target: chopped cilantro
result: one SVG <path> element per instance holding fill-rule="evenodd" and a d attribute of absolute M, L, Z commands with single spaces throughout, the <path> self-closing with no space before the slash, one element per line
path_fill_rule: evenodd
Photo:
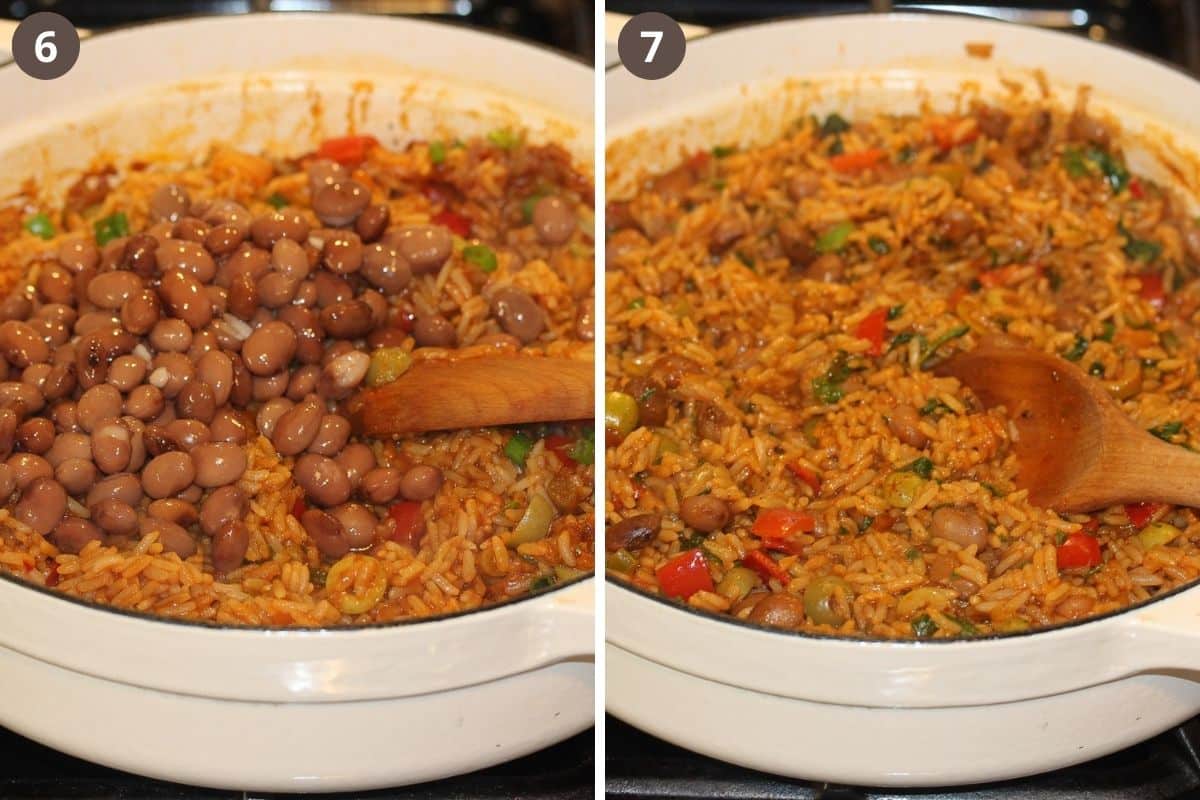
<path fill-rule="evenodd" d="M 918 561 L 921 557 L 921 551 L 914 547 L 908 549 L 905 553 L 905 557 L 911 561 Z"/>
<path fill-rule="evenodd" d="M 1112 342 L 1116 328 L 1115 324 L 1110 320 L 1105 320 L 1102 325 L 1102 332 L 1096 339 L 1107 342 Z"/>
<path fill-rule="evenodd" d="M 911 621 L 911 625 L 914 635 L 920 638 L 928 638 L 934 635 L 937 631 L 938 627 L 928 614 L 922 614 Z"/>
<path fill-rule="evenodd" d="M 515 464 L 521 467 L 524 466 L 528 455 L 534 445 L 534 441 L 529 437 L 521 433 L 517 433 L 512 436 L 505 445 L 504 450 L 505 455 Z"/>
<path fill-rule="evenodd" d="M 968 333 L 970 329 L 967 324 L 962 324 L 953 328 L 931 341 L 921 360 L 921 366 L 923 367 L 931 361 L 937 352 L 943 345 Z"/>
<path fill-rule="evenodd" d="M 877 236 L 872 236 L 868 238 L 868 246 L 873 252 L 879 255 L 885 255 L 890 253 L 890 247 L 886 241 Z"/>
<path fill-rule="evenodd" d="M 820 134 L 821 138 L 846 132 L 851 129 L 851 124 L 844 118 L 835 112 L 828 115 L 820 127 Z"/>
<path fill-rule="evenodd" d="M 557 576 L 553 573 L 547 573 L 539 576 L 530 583 L 529 591 L 534 592 L 544 590 L 554 586 L 557 582 Z"/>
<path fill-rule="evenodd" d="M 1153 241 L 1136 239 L 1125 227 L 1122 222 L 1118 222 L 1118 230 L 1126 239 L 1126 243 L 1123 248 L 1124 253 L 1132 260 L 1147 263 L 1154 261 L 1159 255 L 1162 249 L 1161 245 Z"/>
<path fill-rule="evenodd" d="M 276 209 L 281 209 L 288 205 L 288 201 L 284 196 L 277 192 L 275 192 L 267 198 L 266 202 Z"/>
<path fill-rule="evenodd" d="M 922 456 L 905 466 L 899 471 L 908 471 L 912 472 L 925 480 L 929 480 L 932 476 L 934 465 L 930 458 Z"/>
<path fill-rule="evenodd" d="M 594 462 L 595 434 L 591 428 L 585 430 L 582 436 L 571 447 L 567 454 L 571 459 L 582 465 L 592 465 Z"/>
<path fill-rule="evenodd" d="M 814 396 L 823 403 L 832 405 L 838 402 L 845 395 L 842 386 L 853 370 L 848 365 L 846 352 L 839 352 L 823 374 L 813 379 L 811 383 Z"/>
<path fill-rule="evenodd" d="M 48 215 L 44 213 L 38 213 L 25 220 L 24 227 L 28 232 L 42 239 L 47 240 L 52 239 L 56 234 L 55 227 L 52 221 Z"/>
<path fill-rule="evenodd" d="M 816 240 L 814 246 L 817 251 L 823 254 L 838 252 L 844 249 L 849 238 L 855 229 L 854 223 L 847 221 L 843 221 L 832 226 L 823 232 Z"/>
<path fill-rule="evenodd" d="M 1173 421 L 1149 429 L 1149 433 L 1160 439 L 1169 443 L 1173 443 L 1173 437 L 1177 436 L 1183 429 L 1183 423 L 1180 421 Z"/>
<path fill-rule="evenodd" d="M 1077 334 L 1071 347 L 1063 353 L 1063 357 L 1070 361 L 1076 362 L 1080 360 L 1087 351 L 1089 347 L 1089 342 L 1081 335 Z"/>
<path fill-rule="evenodd" d="M 431 162 L 436 165 L 444 164 L 446 153 L 445 143 L 440 140 L 435 140 L 430 143 L 428 149 Z"/>
<path fill-rule="evenodd" d="M 491 273 L 497 269 L 498 263 L 495 253 L 488 247 L 484 245 L 470 245 L 462 249 L 462 255 L 465 260 L 476 265 L 485 273 Z"/>
<path fill-rule="evenodd" d="M 905 305 L 903 304 L 898 304 L 889 308 L 887 314 L 887 321 L 893 321 L 899 317 L 903 312 Z"/>
<path fill-rule="evenodd" d="M 97 245 L 104 246 L 112 240 L 129 235 L 129 227 L 127 218 L 124 212 L 116 212 L 111 215 L 95 221 L 93 225 Z"/>

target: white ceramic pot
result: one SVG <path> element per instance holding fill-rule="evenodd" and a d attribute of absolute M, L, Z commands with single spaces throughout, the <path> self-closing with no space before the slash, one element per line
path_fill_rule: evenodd
<path fill-rule="evenodd" d="M 536 750 L 586 729 L 593 720 L 593 580 L 585 580 L 536 596 L 459 616 L 368 628 L 305 631 L 222 628 L 170 622 L 96 608 L 4 577 L 0 584 L 0 680 L 9 690 L 0 705 L 0 725 L 86 759 L 155 777 L 216 787 L 262 791 L 318 791 L 363 789 L 429 780 L 489 766 Z M 590 164 L 592 76 L 589 67 L 538 48 L 459 28 L 399 19 L 324 15 L 253 15 L 141 26 L 86 40 L 73 72 L 53 82 L 34 81 L 10 65 L 0 69 L 0 103 L 10 111 L 0 123 L 0 197 L 32 176 L 51 198 L 100 155 L 122 160 L 152 150 L 187 159 L 217 140 L 293 156 L 308 151 L 325 137 L 367 131 L 392 147 L 414 138 L 475 135 L 505 124 L 527 128 L 532 138 L 560 140 L 585 166 Z"/>
<path fill-rule="evenodd" d="M 797 777 L 869 785 L 941 785 L 1016 777 L 1091 759 L 1156 734 L 1200 711 L 1200 589 L 1189 589 L 1104 618 L 1023 635 L 964 641 L 890 642 L 830 638 L 774 631 L 699 614 L 610 582 L 606 591 L 608 653 L 607 702 L 611 711 L 638 727 L 686 747 L 750 767 Z M 1130 53 L 1076 38 L 1002 24 L 934 16 L 848 16 L 743 27 L 691 41 L 682 68 L 667 79 L 647 84 L 618 68 L 608 74 L 609 174 L 610 198 L 630 190 L 639 171 L 668 167 L 686 153 L 718 144 L 750 145 L 771 140 L 801 114 L 838 108 L 844 112 L 915 111 L 922 101 L 945 108 L 972 96 L 999 95 L 1001 78 L 1037 91 L 1036 69 L 1043 69 L 1054 93 L 1071 103 L 1078 84 L 1091 83 L 1095 105 L 1120 116 L 1126 130 L 1146 139 L 1129 154 L 1135 167 L 1196 189 L 1200 86 L 1179 72 Z M 967 57 L 967 42 L 993 44 L 990 60 Z"/>

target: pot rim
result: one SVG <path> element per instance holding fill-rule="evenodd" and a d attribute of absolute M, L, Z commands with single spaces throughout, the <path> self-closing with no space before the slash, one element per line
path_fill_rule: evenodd
<path fill-rule="evenodd" d="M 385 632 L 473 617 L 478 614 L 509 609 L 534 611 L 524 605 L 544 597 L 571 598 L 573 594 L 561 595 L 595 579 L 594 573 L 578 576 L 547 589 L 461 611 L 383 622 L 301 627 L 250 625 L 175 618 L 127 608 L 119 608 L 61 592 L 53 588 L 31 583 L 12 571 L 0 570 L 0 580 L 22 590 L 31 590 L 51 601 L 64 601 L 76 608 L 106 614 L 121 623 L 169 625 L 177 629 L 203 631 L 212 636 L 233 633 L 262 634 L 297 638 L 319 635 L 324 639 L 356 635 L 361 638 L 363 631 Z M 441 20 L 406 17 L 390 17 L 360 12 L 306 12 L 279 13 L 257 12 L 233 16 L 215 14 L 181 15 L 127 23 L 95 32 L 81 40 L 81 52 L 126 36 L 142 39 L 160 29 L 180 30 L 212 25 L 223 27 L 269 24 L 275 28 L 315 22 L 336 24 L 337 20 L 352 20 L 359 24 L 367 22 L 420 30 L 426 29 L 465 40 L 490 40 L 494 43 L 555 58 L 571 68 L 584 68 L 591 72 L 592 64 L 579 55 L 509 33 L 464 26 Z M 509 98 L 526 99 L 518 93 L 505 94 L 500 87 L 488 84 L 484 87 L 502 101 Z M 19 69 L 12 59 L 0 60 L 0 75 L 7 75 Z M 451 83 L 463 81 L 459 76 L 448 75 L 443 78 Z M 569 112 L 559 112 L 566 119 L 570 119 Z M 212 68 L 213 75 L 222 71 Z"/>

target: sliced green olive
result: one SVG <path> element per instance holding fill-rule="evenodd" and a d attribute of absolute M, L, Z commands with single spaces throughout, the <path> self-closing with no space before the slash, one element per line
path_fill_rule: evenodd
<path fill-rule="evenodd" d="M 636 567 L 638 563 L 636 559 L 628 550 L 622 549 L 608 554 L 606 561 L 606 570 L 626 574 L 631 573 Z"/>
<path fill-rule="evenodd" d="M 366 377 L 366 382 L 369 387 L 378 387 L 395 381 L 409 369 L 412 363 L 412 355 L 402 348 L 394 347 L 377 348 L 372 354 Z"/>
<path fill-rule="evenodd" d="M 626 436 L 637 427 L 638 419 L 637 401 L 630 395 L 622 392 L 613 391 L 606 394 L 605 401 L 605 427 L 615 431 L 622 436 Z"/>
<path fill-rule="evenodd" d="M 1148 550 L 1154 547 L 1168 544 L 1178 537 L 1182 532 L 1176 527 L 1164 522 L 1156 522 L 1147 526 L 1137 534 L 1137 538 L 1144 549 Z"/>
<path fill-rule="evenodd" d="M 834 576 L 820 576 L 809 583 L 804 592 L 804 605 L 807 616 L 816 624 L 824 624 L 836 627 L 841 625 L 849 618 L 854 594 L 849 584 L 841 578 Z"/>
<path fill-rule="evenodd" d="M 909 471 L 896 471 L 888 475 L 883 482 L 883 496 L 892 507 L 905 508 L 910 506 L 925 488 L 927 481 L 914 473 Z"/>
<path fill-rule="evenodd" d="M 513 530 L 506 538 L 506 543 L 512 547 L 540 540 L 546 536 L 555 517 L 555 511 L 550 501 L 540 494 L 534 494 L 524 514 Z"/>
<path fill-rule="evenodd" d="M 760 582 L 758 575 L 753 570 L 743 567 L 734 567 L 727 572 L 716 587 L 716 592 L 734 603 L 744 599 Z"/>

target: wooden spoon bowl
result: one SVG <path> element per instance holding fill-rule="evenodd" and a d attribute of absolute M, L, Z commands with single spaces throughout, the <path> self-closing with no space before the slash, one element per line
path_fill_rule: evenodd
<path fill-rule="evenodd" d="M 952 376 L 969 386 L 986 407 L 1004 405 L 1019 434 L 1013 444 L 1019 463 L 1016 485 L 1028 490 L 1031 503 L 1065 512 L 1090 511 L 1121 503 L 1149 501 L 1200 507 L 1200 455 L 1159 440 L 1132 422 L 1097 381 L 1067 361 L 1029 348 L 986 342 L 975 350 L 954 356 L 935 368 L 935 374 Z"/>

